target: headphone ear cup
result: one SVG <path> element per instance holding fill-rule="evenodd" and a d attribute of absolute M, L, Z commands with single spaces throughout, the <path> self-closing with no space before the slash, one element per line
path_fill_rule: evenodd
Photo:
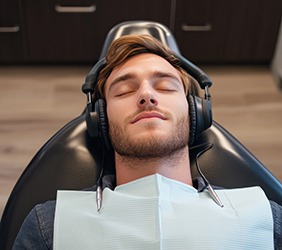
<path fill-rule="evenodd" d="M 190 133 L 189 146 L 193 145 L 193 144 L 198 136 L 212 125 L 212 109 L 211 100 L 205 99 L 202 98 L 194 95 L 189 95 L 188 98 L 189 109 L 190 121 Z"/>
<path fill-rule="evenodd" d="M 189 124 L 190 128 L 189 141 L 189 146 L 192 146 L 195 140 L 196 136 L 197 124 L 197 120 L 196 107 L 194 97 L 193 95 L 188 95 L 187 100 L 188 100 L 189 110 L 189 118 L 190 122 Z"/>
<path fill-rule="evenodd" d="M 201 98 L 202 104 L 202 125 L 203 123 L 202 130 L 199 132 L 201 133 L 205 130 L 211 127 L 213 119 L 212 116 L 212 104 L 211 100 Z"/>
<path fill-rule="evenodd" d="M 109 136 L 109 132 L 107 115 L 106 110 L 106 104 L 104 100 L 102 99 L 98 99 L 95 103 L 95 109 L 97 114 L 99 130 L 100 134 L 100 138 L 101 138 L 107 150 L 108 150 L 112 149 L 112 145 Z"/>
<path fill-rule="evenodd" d="M 86 116 L 85 121 L 86 119 L 87 130 L 91 138 L 98 138 L 99 136 L 99 132 L 98 117 L 96 112 L 91 110 L 93 109 L 89 107 L 87 107 L 86 110 Z"/>

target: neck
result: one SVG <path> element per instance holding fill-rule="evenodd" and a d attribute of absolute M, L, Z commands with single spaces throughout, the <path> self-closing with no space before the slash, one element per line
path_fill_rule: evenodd
<path fill-rule="evenodd" d="M 192 186 L 192 180 L 190 168 L 190 162 L 189 158 L 188 147 L 186 147 L 178 151 L 173 154 L 166 157 L 144 159 L 128 157 L 125 157 L 115 153 L 117 185 L 121 185 L 149 175 L 152 175 L 157 173 L 164 176 L 184 183 Z"/>

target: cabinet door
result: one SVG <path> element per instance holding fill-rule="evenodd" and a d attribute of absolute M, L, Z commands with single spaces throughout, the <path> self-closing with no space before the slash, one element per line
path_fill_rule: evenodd
<path fill-rule="evenodd" d="M 17 1 L 3 0 L 0 3 L 0 63 L 18 62 L 22 62 L 24 58 L 24 44 L 22 34 L 22 26 L 20 22 L 19 13 L 19 7 Z"/>
<path fill-rule="evenodd" d="M 215 1 L 209 0 L 200 0 L 196 1 L 188 0 L 176 0 L 176 14 L 174 32 L 181 51 L 185 56 L 195 62 L 208 63 L 269 63 L 273 55 L 274 50 L 277 37 L 282 10 L 282 5 L 280 0 L 255 0 L 251 1 L 241 0 L 228 0 L 230 1 L 220 0 Z"/>
<path fill-rule="evenodd" d="M 24 0 L 23 4 L 25 24 L 28 38 L 28 44 L 29 62 L 36 62 L 49 63 L 56 62 L 81 62 L 85 60 L 87 61 L 98 56 L 97 47 L 97 35 L 95 34 L 95 30 L 98 25 L 98 20 L 95 14 L 96 9 L 96 5 L 95 1 L 85 1 L 81 0 L 77 1 L 35 0 Z"/>
<path fill-rule="evenodd" d="M 34 62 L 69 62 L 74 63 L 78 62 L 88 63 L 92 63 L 98 59 L 106 35 L 113 26 L 123 21 L 143 19 L 141 20 L 152 20 L 159 21 L 169 26 L 170 0 L 163 0 L 161 6 L 154 1 L 144 0 L 79 0 L 75 1 L 71 0 L 24 0 L 24 8 L 26 27 L 28 35 L 28 39 L 30 60 Z"/>

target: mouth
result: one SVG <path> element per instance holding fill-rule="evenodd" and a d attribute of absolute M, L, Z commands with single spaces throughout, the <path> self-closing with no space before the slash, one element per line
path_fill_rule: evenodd
<path fill-rule="evenodd" d="M 134 117 L 131 123 L 132 124 L 133 124 L 141 120 L 148 119 L 157 119 L 166 120 L 165 116 L 157 112 L 149 111 L 151 112 L 143 112 Z"/>

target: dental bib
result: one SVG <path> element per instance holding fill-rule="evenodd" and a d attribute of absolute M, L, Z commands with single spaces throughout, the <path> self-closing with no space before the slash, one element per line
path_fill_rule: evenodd
<path fill-rule="evenodd" d="M 273 220 L 270 205 L 263 191 L 259 187 L 216 191 L 224 205 L 223 209 L 217 205 L 206 191 L 199 193 L 195 188 L 180 182 L 166 178 L 157 174 L 115 187 L 115 191 L 105 188 L 103 192 L 103 202 L 101 210 L 97 212 L 96 197 L 96 192 L 84 191 L 58 191 L 55 216 L 54 235 L 54 249 L 76 249 L 131 250 L 203 249 L 228 250 L 248 249 L 265 250 L 274 249 L 273 236 Z"/>

